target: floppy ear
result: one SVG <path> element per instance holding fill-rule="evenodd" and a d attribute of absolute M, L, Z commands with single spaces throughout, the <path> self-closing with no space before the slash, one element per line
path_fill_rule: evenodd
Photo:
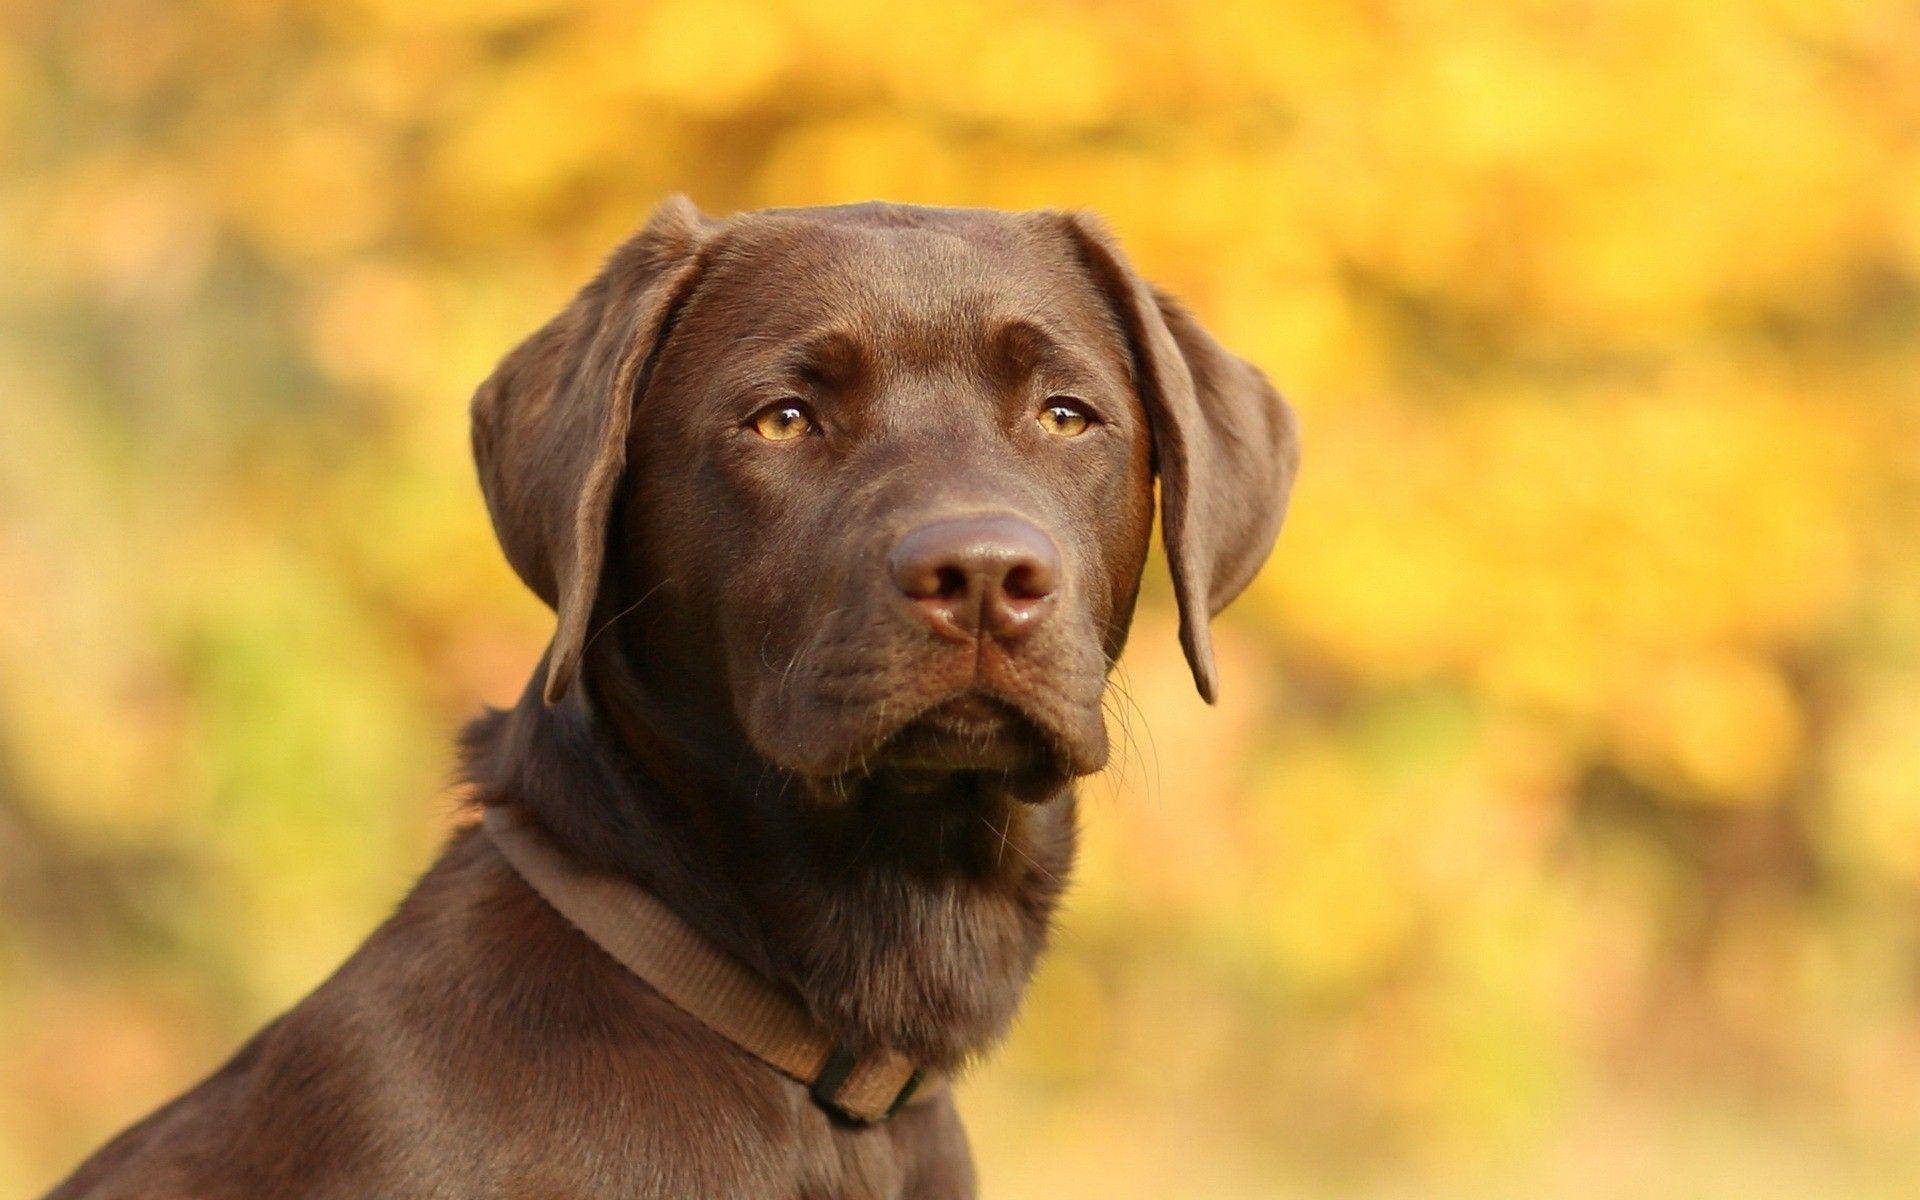
<path fill-rule="evenodd" d="M 1082 260 L 1112 302 L 1133 350 L 1135 377 L 1149 419 L 1160 486 L 1162 531 L 1180 618 L 1181 640 L 1199 693 L 1210 704 L 1217 698 L 1217 681 L 1208 622 L 1247 586 L 1266 558 L 1280 528 L 1299 461 L 1297 422 L 1291 409 L 1258 369 L 1225 350 L 1173 299 L 1139 278 L 1107 231 L 1092 217 L 1075 213 L 1065 218 Z"/>
<path fill-rule="evenodd" d="M 507 355 L 474 395 L 471 411 L 473 447 L 483 494 L 500 544 L 518 576 L 558 614 L 543 695 L 550 705 L 562 697 L 577 672 L 598 589 L 612 504 L 622 479 L 631 413 L 665 332 L 696 276 L 707 223 L 690 201 L 676 195 L 662 204 L 643 229 L 614 252 L 598 276 L 579 293 L 569 307 Z"/>

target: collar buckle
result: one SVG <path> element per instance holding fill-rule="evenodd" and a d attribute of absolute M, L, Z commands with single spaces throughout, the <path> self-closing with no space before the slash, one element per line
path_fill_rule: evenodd
<path fill-rule="evenodd" d="M 851 1110 L 840 1103 L 839 1094 L 859 1064 L 859 1056 L 843 1042 L 834 1047 L 809 1089 L 812 1099 L 835 1120 L 848 1124 L 864 1126 L 883 1122 L 892 1117 L 912 1099 L 924 1079 L 924 1070 L 916 1069 L 911 1073 L 886 1108 L 876 1116 Z"/>

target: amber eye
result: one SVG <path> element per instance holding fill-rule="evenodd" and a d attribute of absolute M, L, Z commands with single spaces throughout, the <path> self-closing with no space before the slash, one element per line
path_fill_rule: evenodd
<path fill-rule="evenodd" d="M 1077 401 L 1056 397 L 1038 415 L 1037 420 L 1044 430 L 1055 436 L 1070 438 L 1079 436 L 1096 423 L 1096 419 L 1088 409 Z"/>
<path fill-rule="evenodd" d="M 792 402 L 779 402 L 762 409 L 750 419 L 749 426 L 763 439 L 774 442 L 789 441 L 816 431 L 815 423 L 803 406 Z"/>

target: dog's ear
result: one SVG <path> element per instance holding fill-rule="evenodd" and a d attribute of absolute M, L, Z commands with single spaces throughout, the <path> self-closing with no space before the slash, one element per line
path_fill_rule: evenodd
<path fill-rule="evenodd" d="M 579 293 L 569 307 L 507 355 L 477 391 L 472 402 L 472 441 L 481 485 L 498 539 L 518 576 L 558 614 L 543 696 L 549 705 L 562 697 L 576 674 L 598 590 L 612 506 L 623 476 L 630 416 L 665 333 L 697 274 L 709 223 L 687 199 L 676 196 L 663 203 L 643 229 L 614 252 L 598 276 Z"/>
<path fill-rule="evenodd" d="M 1133 350 L 1135 380 L 1149 420 L 1160 487 L 1162 531 L 1180 618 L 1181 640 L 1199 693 L 1211 704 L 1218 694 L 1209 623 L 1252 579 L 1268 555 L 1281 525 L 1299 461 L 1298 424 L 1290 407 L 1257 368 L 1222 348 L 1179 303 L 1139 277 L 1108 232 L 1094 218 L 1075 212 L 1064 217 L 1081 260 L 1110 299 Z"/>

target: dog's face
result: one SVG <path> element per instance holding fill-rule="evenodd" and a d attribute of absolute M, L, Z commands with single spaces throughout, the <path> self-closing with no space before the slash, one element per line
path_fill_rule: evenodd
<path fill-rule="evenodd" d="M 666 611 L 708 614 L 713 671 L 726 680 L 733 708 L 760 755 L 811 778 L 864 769 L 938 772 L 965 769 L 1062 776 L 1098 769 L 1107 753 L 1099 702 L 1110 658 L 1118 652 L 1146 551 L 1151 519 L 1150 439 L 1119 323 L 1062 238 L 1039 239 L 1008 223 L 963 236 L 943 228 L 772 216 L 740 228 L 685 297 L 633 421 L 629 546 Z"/>
<path fill-rule="evenodd" d="M 549 664 L 548 699 L 567 688 L 591 629 L 631 607 L 652 686 L 707 693 L 766 761 L 813 781 L 883 774 L 907 786 L 964 771 L 991 772 L 1034 797 L 1106 761 L 1101 692 L 1124 638 L 1149 540 L 1156 461 L 1186 645 L 1203 693 L 1213 690 L 1205 620 L 1251 577 L 1276 533 L 1296 458 L 1291 414 L 1261 378 L 1135 277 L 1097 228 L 1071 216 L 870 206 L 751 214 L 718 224 L 670 203 L 563 315 L 509 357 L 475 399 L 476 448 L 497 528 L 517 570 L 562 616 Z"/>

